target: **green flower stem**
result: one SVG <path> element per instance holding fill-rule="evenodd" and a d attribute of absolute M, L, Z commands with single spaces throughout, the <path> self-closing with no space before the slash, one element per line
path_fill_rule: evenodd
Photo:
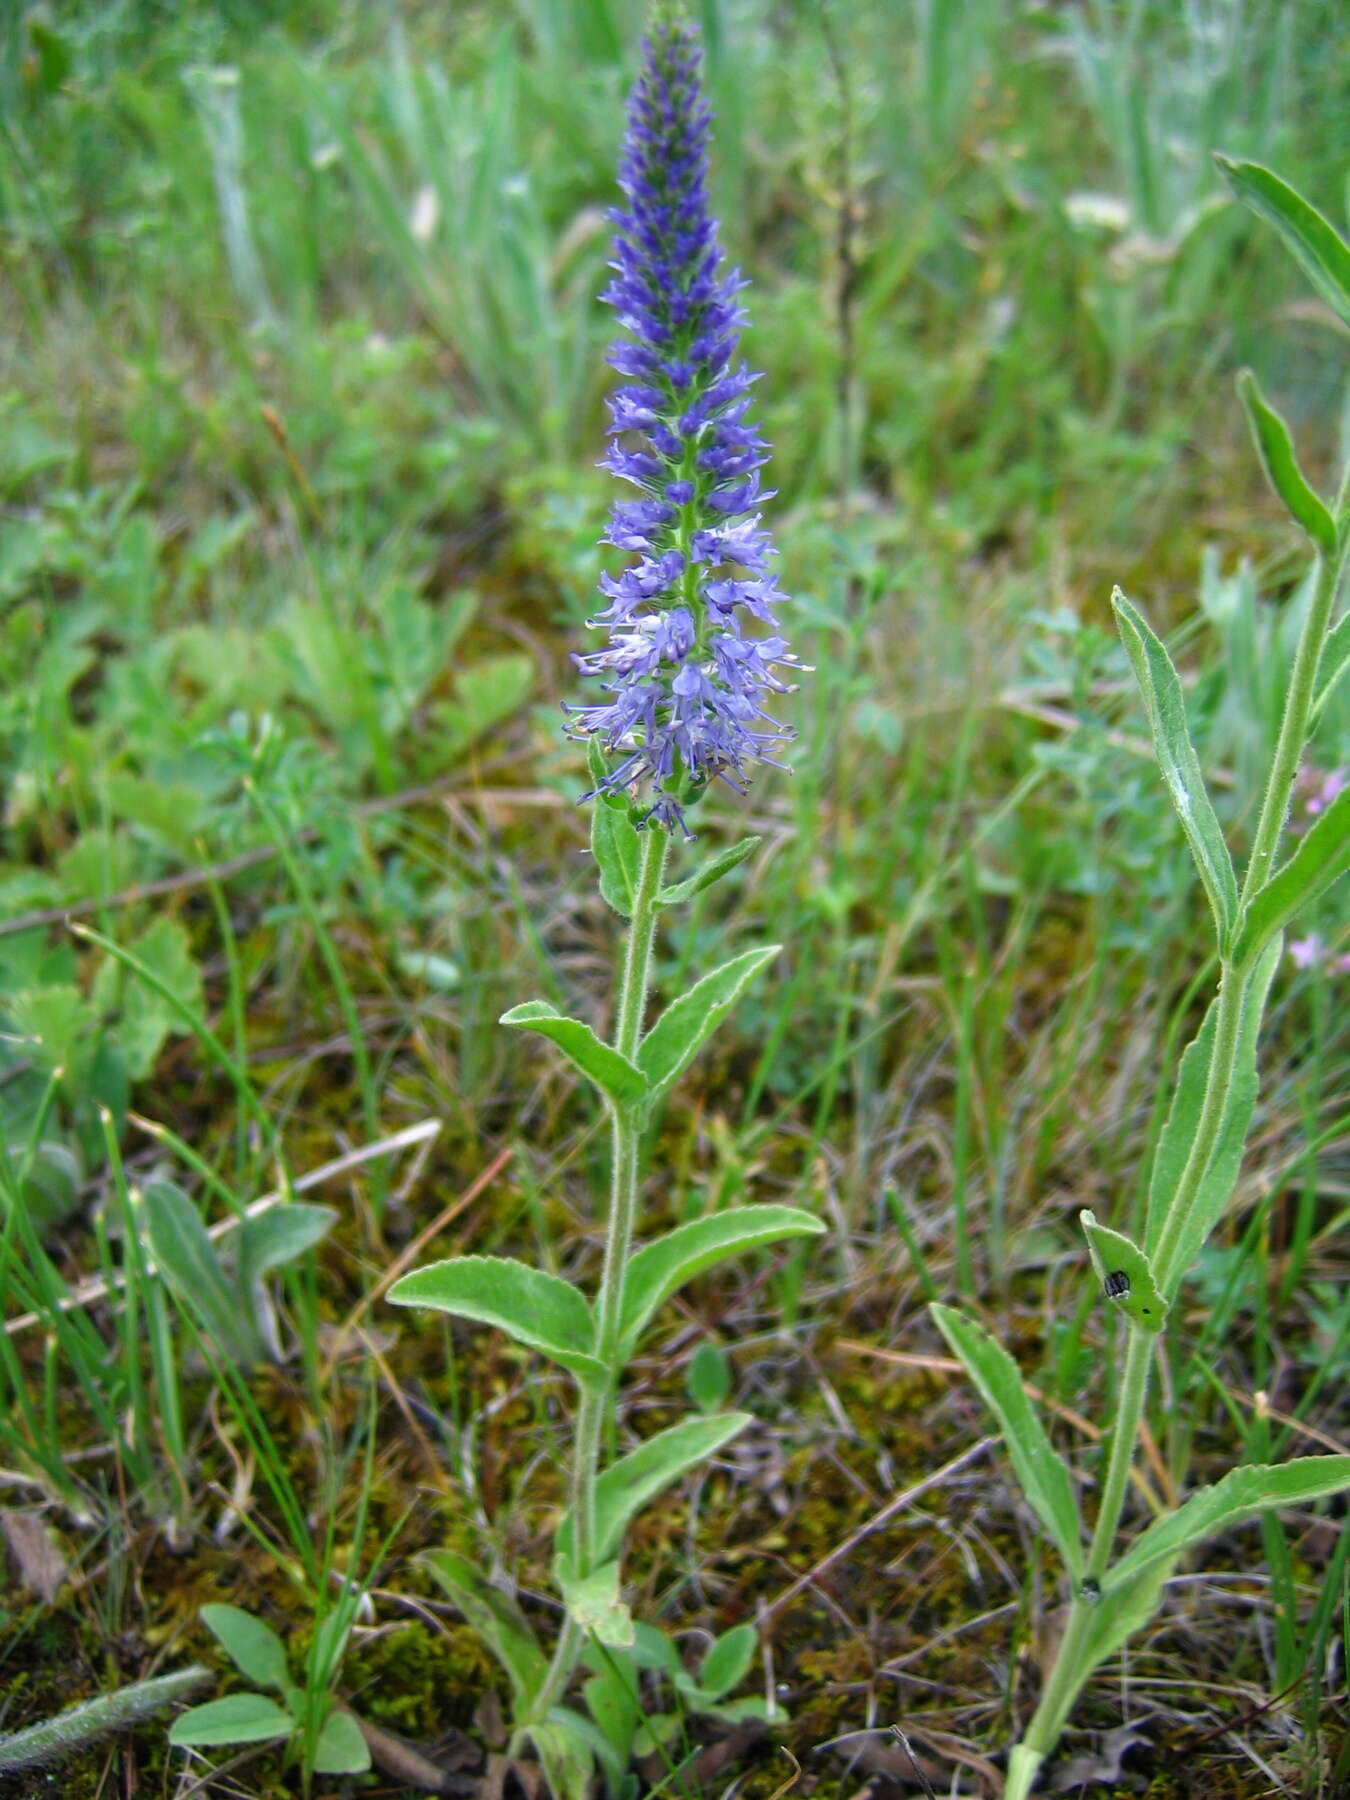
<path fill-rule="evenodd" d="M 639 1155 L 643 1118 L 641 1105 L 611 1107 L 611 1189 L 600 1290 L 597 1299 L 597 1356 L 610 1372 L 604 1388 L 585 1383 L 580 1394 L 568 1488 L 576 1574 L 590 1574 L 596 1561 L 595 1492 L 605 1418 L 611 1409 L 619 1372 L 616 1362 L 628 1262 L 634 1233 L 639 1189 Z M 658 908 L 656 902 L 662 883 L 669 840 L 668 832 L 654 824 L 644 834 L 642 857 L 618 993 L 614 1047 L 631 1060 L 635 1058 L 645 1016 Z M 584 1634 L 569 1615 L 564 1620 L 546 1679 L 532 1709 L 532 1720 L 541 1722 L 565 1692 L 585 1643 Z"/>

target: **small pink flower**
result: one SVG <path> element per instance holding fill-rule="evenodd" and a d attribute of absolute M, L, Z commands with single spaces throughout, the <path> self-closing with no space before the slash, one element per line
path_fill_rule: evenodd
<path fill-rule="evenodd" d="M 1311 934 L 1304 939 L 1292 940 L 1288 946 L 1288 953 L 1297 968 L 1304 970 L 1317 966 L 1322 960 L 1326 947 L 1323 939 L 1318 934 Z"/>

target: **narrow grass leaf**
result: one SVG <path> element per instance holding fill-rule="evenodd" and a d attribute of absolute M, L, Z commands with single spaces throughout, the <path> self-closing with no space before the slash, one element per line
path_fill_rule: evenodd
<path fill-rule="evenodd" d="M 644 1505 L 690 1469 L 712 1455 L 753 1421 L 750 1413 L 734 1412 L 712 1417 L 692 1417 L 661 1431 L 613 1463 L 598 1478 L 595 1491 L 595 1541 L 592 1554 L 599 1559 L 612 1558 L 618 1553 L 627 1524 Z M 559 1555 L 569 1560 L 572 1554 L 572 1529 L 570 1515 L 563 1516 L 556 1541 Z"/>
<path fill-rule="evenodd" d="M 370 1752 L 356 1720 L 350 1713 L 335 1707 L 329 1714 L 320 1732 L 314 1755 L 313 1768 L 319 1774 L 351 1774 L 365 1771 L 371 1767 Z"/>
<path fill-rule="evenodd" d="M 387 1297 L 393 1304 L 425 1307 L 499 1328 L 525 1346 L 539 1351 L 584 1380 L 603 1381 L 606 1369 L 594 1356 L 595 1327 L 591 1309 L 581 1292 L 563 1279 L 513 1259 L 485 1256 L 466 1256 L 435 1263 L 400 1278 L 390 1289 Z"/>
<path fill-rule="evenodd" d="M 1245 908 L 1233 954 L 1233 962 L 1240 967 L 1257 954 L 1304 907 L 1316 900 L 1350 870 L 1350 787 L 1342 790 L 1308 828 L 1290 859 L 1256 893 Z"/>
<path fill-rule="evenodd" d="M 1294 189 L 1263 165 L 1245 161 L 1235 161 L 1216 153 L 1215 162 L 1233 192 L 1254 212 L 1274 226 L 1320 296 L 1350 325 L 1350 247 L 1326 218 Z"/>
<path fill-rule="evenodd" d="M 1128 1236 L 1098 1223 L 1091 1209 L 1085 1209 L 1078 1215 L 1087 1240 L 1094 1271 L 1108 1299 L 1125 1316 L 1148 1331 L 1156 1333 L 1162 1330 L 1166 1319 L 1167 1307 L 1157 1287 L 1149 1260 Z"/>
<path fill-rule="evenodd" d="M 1071 1574 L 1076 1578 L 1082 1574 L 1081 1524 L 1068 1469 L 1053 1448 L 1025 1390 L 1015 1361 L 986 1331 L 950 1307 L 934 1302 L 929 1311 L 1001 1428 L 1020 1484 L 1031 1507 L 1060 1551 Z"/>
<path fill-rule="evenodd" d="M 1113 594 L 1113 608 L 1144 700 L 1162 773 L 1188 840 L 1212 907 L 1220 940 L 1226 937 L 1237 909 L 1237 887 L 1231 860 L 1189 736 L 1181 685 L 1166 648 L 1132 604 L 1117 587 Z"/>
<path fill-rule="evenodd" d="M 451 1551 L 432 1552 L 420 1559 L 443 1588 L 453 1604 L 496 1657 L 511 1686 L 516 1716 L 523 1716 L 541 1688 L 547 1672 L 547 1662 L 528 1623 L 510 1598 L 484 1580 L 473 1564 Z"/>
<path fill-rule="evenodd" d="M 1185 1549 L 1258 1512 L 1274 1507 L 1301 1506 L 1350 1488 L 1350 1454 L 1302 1457 L 1279 1465 L 1253 1465 L 1233 1469 L 1217 1483 L 1195 1492 L 1173 1512 L 1148 1527 L 1122 1557 L 1109 1578 L 1112 1587 L 1137 1575 L 1161 1559 L 1173 1559 Z"/>
<path fill-rule="evenodd" d="M 693 875 L 682 881 L 662 889 L 658 896 L 658 905 L 665 907 L 686 902 L 712 885 L 750 856 L 763 839 L 757 835 L 752 835 L 723 850 L 703 864 Z"/>
<path fill-rule="evenodd" d="M 200 1616 L 242 1673 L 250 1680 L 261 1686 L 281 1691 L 288 1685 L 289 1675 L 285 1646 L 279 1636 L 262 1621 L 240 1608 L 223 1602 L 201 1606 Z"/>
<path fill-rule="evenodd" d="M 1208 1165 L 1197 1186 L 1170 1266 L 1154 1265 L 1154 1276 L 1163 1298 L 1170 1304 L 1183 1276 L 1220 1219 L 1233 1191 L 1258 1093 L 1257 1049 L 1266 996 L 1279 957 L 1281 941 L 1278 937 L 1262 952 L 1247 977 L 1233 1078 L 1227 1090 L 1219 1131 Z M 1200 1031 L 1182 1056 L 1174 1098 L 1156 1150 L 1151 1174 L 1144 1252 L 1153 1260 L 1169 1209 L 1180 1186 L 1203 1107 L 1213 1050 L 1218 1000 L 1211 1005 Z M 1228 979 L 1245 979 L 1235 970 Z"/>
<path fill-rule="evenodd" d="M 638 1063 L 654 1097 L 664 1092 L 684 1070 L 754 976 L 780 952 L 782 946 L 777 944 L 743 952 L 708 975 L 666 1009 L 639 1046 Z"/>
<path fill-rule="evenodd" d="M 179 1747 L 203 1747 L 268 1741 L 290 1736 L 295 1728 L 294 1720 L 278 1703 L 258 1694 L 233 1694 L 191 1709 L 173 1722 L 169 1730 L 169 1743 Z"/>
<path fill-rule="evenodd" d="M 1252 372 L 1246 368 L 1238 374 L 1237 387 L 1267 479 L 1287 510 L 1323 554 L 1333 559 L 1337 551 L 1337 530 L 1330 511 L 1302 474 L 1288 427 L 1281 415 L 1267 403 Z"/>
<path fill-rule="evenodd" d="M 615 1106 L 625 1106 L 641 1102 L 647 1095 L 648 1083 L 644 1073 L 617 1050 L 603 1043 L 586 1023 L 559 1014 L 547 1001 L 530 1001 L 514 1007 L 500 1017 L 500 1023 L 534 1031 L 554 1042 L 577 1068 L 600 1089 Z"/>
<path fill-rule="evenodd" d="M 825 1228 L 821 1220 L 798 1208 L 768 1204 L 743 1207 L 688 1222 L 635 1251 L 628 1266 L 620 1328 L 620 1345 L 625 1356 L 631 1352 L 645 1326 L 664 1301 L 698 1273 L 735 1254 L 796 1236 L 821 1234 Z"/>

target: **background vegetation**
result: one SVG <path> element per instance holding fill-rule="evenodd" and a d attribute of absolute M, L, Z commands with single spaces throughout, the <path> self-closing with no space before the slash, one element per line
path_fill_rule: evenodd
<path fill-rule="evenodd" d="M 493 0 L 493 4 L 43 2 L 6 11 L 0 69 L 0 1108 L 1 1474 L 15 1581 L 0 1605 L 0 1729 L 199 1657 L 230 1682 L 198 1606 L 227 1599 L 270 1620 L 308 1674 L 469 1782 L 497 1727 L 492 1670 L 413 1558 L 444 1543 L 536 1584 L 564 1417 L 553 1377 L 499 1340 L 383 1308 L 389 1268 L 428 1254 L 545 1244 L 558 1269 L 592 1276 L 599 1121 L 554 1059 L 496 1029 L 502 1009 L 535 993 L 597 1016 L 615 936 L 586 857 L 582 760 L 558 728 L 599 565 L 606 215 L 640 18 L 620 0 Z M 1084 1398 L 1114 1371 L 1075 1216 L 1132 1218 L 1164 1102 L 1161 1046 L 1194 1030 L 1203 902 L 1157 778 L 1106 602 L 1114 579 L 1170 634 L 1213 779 L 1247 796 L 1274 732 L 1303 555 L 1260 479 L 1230 377 L 1253 365 L 1323 488 L 1346 410 L 1343 332 L 1212 174 L 1211 149 L 1268 161 L 1343 225 L 1350 16 L 1340 5 L 703 0 L 723 238 L 746 273 L 793 643 L 816 671 L 795 698 L 795 774 L 702 809 L 706 842 L 758 831 L 764 844 L 658 953 L 665 992 L 744 928 L 789 948 L 680 1089 L 650 1143 L 652 1216 L 669 1221 L 748 1196 L 805 1204 L 830 1222 L 826 1245 L 704 1282 L 659 1334 L 618 1435 L 659 1427 L 694 1369 L 761 1419 L 699 1486 L 646 1517 L 632 1573 L 646 1611 L 697 1644 L 739 1619 L 763 1617 L 805 1791 L 882 1793 L 915 1778 L 893 1722 L 936 1790 L 977 1793 L 1033 1696 L 1054 1608 L 1026 1519 L 987 1452 L 904 1506 L 894 1498 L 976 1444 L 985 1423 L 922 1311 L 925 1298 L 963 1294 L 1016 1350 L 1088 1470 Z M 1346 1439 L 1350 1143 L 1344 904 L 1334 894 L 1278 974 L 1241 1203 L 1187 1293 L 1153 1430 L 1196 1474 Z M 1124 1794 L 1331 1794 L 1346 1776 L 1346 1536 L 1329 1523 L 1285 1518 L 1217 1544 L 1078 1714 L 1067 1778 Z M 62 1765 L 59 1792 L 283 1793 L 296 1781 L 270 1746 L 199 1788 L 157 1721 Z M 1350 694 L 1326 707 L 1303 807 L 1350 761 Z M 768 1738 L 698 1772 L 771 1793 L 786 1769 Z M 314 1632 L 343 1573 L 366 1591 L 336 1670 Z M 251 1231 L 236 1215 L 275 1192 L 314 1209 Z M 369 1791 L 402 1792 L 413 1777 L 384 1743 Z"/>

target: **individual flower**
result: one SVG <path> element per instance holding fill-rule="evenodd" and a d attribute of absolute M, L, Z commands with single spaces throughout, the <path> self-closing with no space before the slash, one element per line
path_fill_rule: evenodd
<path fill-rule="evenodd" d="M 684 20 L 666 14 L 653 23 L 644 47 L 644 65 L 630 101 L 620 180 L 625 203 L 615 210 L 613 277 L 602 295 L 628 334 L 610 350 L 609 361 L 625 380 L 609 399 L 610 446 L 602 463 L 640 496 L 614 503 L 605 542 L 631 555 L 625 569 L 598 582 L 606 604 L 588 624 L 608 634 L 607 648 L 573 658 L 583 674 L 600 679 L 606 701 L 568 708 L 570 736 L 593 739 L 621 759 L 594 791 L 646 792 L 647 819 L 688 832 L 683 810 L 715 776 L 744 793 L 748 765 L 769 762 L 796 733 L 766 710 L 769 698 L 792 690 L 783 673 L 803 667 L 774 630 L 780 594 L 769 567 L 776 550 L 759 520 L 767 446 L 749 415 L 753 375 L 738 355 L 742 279 L 724 267 L 707 195 L 708 110 L 701 96 L 697 34 Z M 769 629 L 764 636 L 747 632 L 749 621 Z"/>

